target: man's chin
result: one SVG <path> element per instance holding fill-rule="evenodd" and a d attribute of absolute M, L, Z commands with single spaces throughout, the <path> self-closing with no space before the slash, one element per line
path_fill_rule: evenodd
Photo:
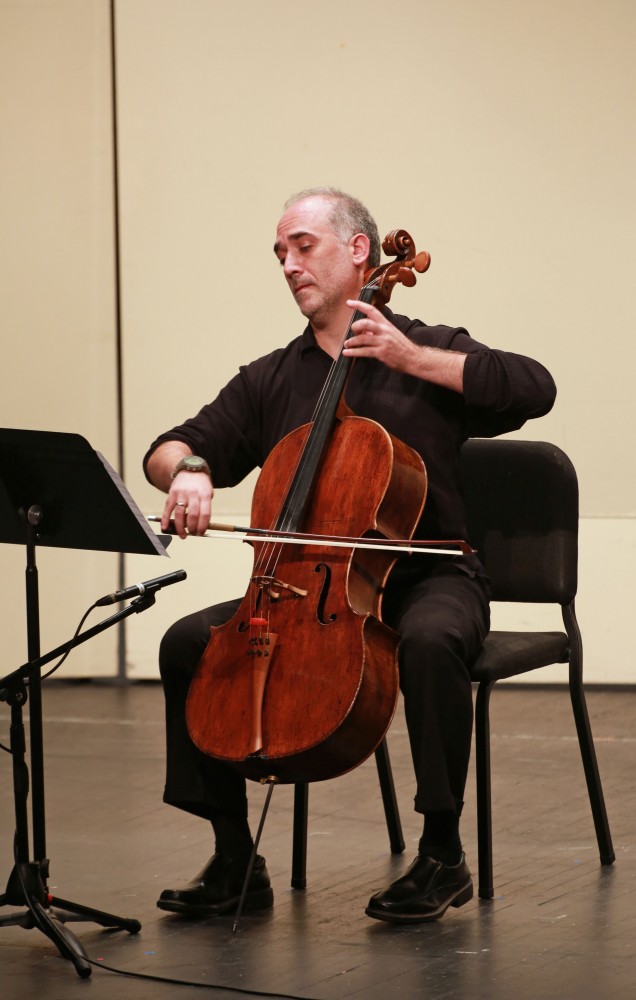
<path fill-rule="evenodd" d="M 304 313 L 306 309 L 311 308 L 311 295 L 307 287 L 303 287 L 294 293 L 294 298 L 299 309 Z"/>
<path fill-rule="evenodd" d="M 309 293 L 305 294 L 301 294 L 299 298 L 295 298 L 296 303 L 302 315 L 311 323 L 320 323 L 329 315 L 329 304 L 323 301 L 317 301 L 318 298 Z"/>
<path fill-rule="evenodd" d="M 296 298 L 296 303 L 302 315 L 310 321 L 319 311 L 319 307 L 311 303 L 308 296 L 300 300 Z"/>

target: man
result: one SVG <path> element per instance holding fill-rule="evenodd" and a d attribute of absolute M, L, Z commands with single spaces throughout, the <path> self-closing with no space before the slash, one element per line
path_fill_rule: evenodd
<path fill-rule="evenodd" d="M 295 301 L 309 322 L 303 334 L 286 347 L 243 367 L 220 394 L 195 417 L 156 439 L 145 459 L 146 474 L 153 484 L 168 493 L 162 523 L 165 530 L 172 515 L 180 537 L 203 533 L 209 523 L 213 488 L 234 485 L 263 461 L 282 436 L 309 420 L 354 308 L 360 313 L 343 353 L 356 359 L 347 388 L 346 401 L 356 414 L 374 419 L 421 454 L 429 475 L 429 493 L 416 538 L 466 538 L 466 529 L 459 474 L 459 449 L 468 436 L 490 436 L 519 428 L 527 419 L 548 413 L 556 394 L 549 372 L 532 359 L 479 345 L 462 329 L 429 326 L 358 301 L 366 269 L 379 263 L 380 247 L 376 224 L 359 201 L 336 190 L 318 188 L 293 196 L 279 221 L 274 249 Z M 398 632 L 400 679 L 416 779 L 415 808 L 425 819 L 417 857 L 405 875 L 371 899 L 366 911 L 370 917 L 397 922 L 434 920 L 473 897 L 473 885 L 458 833 L 472 732 L 472 695 L 468 667 L 479 651 L 489 628 L 488 584 L 477 558 L 400 557 L 388 580 L 383 600 L 383 620 Z M 173 626 L 162 642 L 160 663 L 166 698 L 168 760 L 164 800 L 212 822 L 216 851 L 201 873 L 184 888 L 164 891 L 157 904 L 161 909 L 206 916 L 235 910 L 252 844 L 243 779 L 223 763 L 200 753 L 190 741 L 185 724 L 185 701 L 190 679 L 205 647 L 211 626 L 228 621 L 237 606 L 236 600 L 192 615 Z M 244 904 L 253 909 L 272 906 L 273 896 L 264 860 L 258 857 Z"/>

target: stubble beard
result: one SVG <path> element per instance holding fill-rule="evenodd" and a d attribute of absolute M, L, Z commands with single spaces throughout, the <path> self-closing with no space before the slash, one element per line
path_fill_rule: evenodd
<path fill-rule="evenodd" d="M 310 301 L 304 307 L 297 303 L 302 314 L 314 328 L 319 329 L 328 325 L 332 315 L 339 307 L 343 300 L 343 294 L 341 290 L 333 289 L 320 295 L 319 301 L 313 303 Z"/>

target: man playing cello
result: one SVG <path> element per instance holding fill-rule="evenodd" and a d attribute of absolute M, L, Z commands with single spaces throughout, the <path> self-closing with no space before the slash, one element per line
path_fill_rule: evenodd
<path fill-rule="evenodd" d="M 341 353 L 355 359 L 345 398 L 355 414 L 373 419 L 420 454 L 428 470 L 428 498 L 414 537 L 433 539 L 466 538 L 466 523 L 459 476 L 459 449 L 468 436 L 488 437 L 520 428 L 527 419 L 546 414 L 554 404 L 555 386 L 547 370 L 528 357 L 488 348 L 472 339 L 464 329 L 427 325 L 358 300 L 366 270 L 379 264 L 380 244 L 376 225 L 360 201 L 334 189 L 316 188 L 291 197 L 279 222 L 274 249 L 297 305 L 309 322 L 303 333 L 288 345 L 243 367 L 214 400 L 190 420 L 160 436 L 149 449 L 144 462 L 148 480 L 168 494 L 161 523 L 165 531 L 172 517 L 179 535 L 203 534 L 209 525 L 214 487 L 232 487 L 263 462 L 283 436 L 309 421 L 333 360 Z M 479 652 L 489 628 L 489 584 L 475 554 L 452 559 L 429 556 L 419 558 L 399 557 L 389 577 L 382 602 L 382 620 L 398 633 L 400 679 L 416 781 L 415 810 L 425 818 L 417 856 L 405 875 L 369 900 L 367 915 L 392 922 L 432 921 L 473 897 L 472 878 L 463 853 L 459 828 L 472 734 L 472 692 L 468 668 Z M 164 890 L 157 904 L 162 910 L 204 916 L 235 912 L 253 843 L 248 823 L 245 779 L 226 763 L 201 753 L 190 740 L 184 716 L 189 683 L 208 641 L 210 626 L 227 622 L 240 602 L 232 601 L 187 616 L 169 629 L 161 644 L 160 665 L 166 700 L 167 772 L 164 800 L 212 823 L 216 851 L 201 872 L 183 888 Z M 270 908 L 274 897 L 263 857 L 258 857 L 248 886 L 245 908 Z M 361 314 L 344 349 L 341 344 L 354 308 Z"/>

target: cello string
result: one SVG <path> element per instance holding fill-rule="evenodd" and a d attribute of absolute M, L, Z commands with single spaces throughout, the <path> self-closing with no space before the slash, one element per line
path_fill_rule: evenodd
<path fill-rule="evenodd" d="M 327 436 L 332 426 L 333 414 L 345 389 L 348 376 L 353 360 L 342 355 L 343 346 L 352 334 L 352 324 L 363 315 L 357 310 L 352 314 L 341 342 L 339 352 L 332 365 L 314 410 L 311 430 L 294 466 L 290 471 L 287 482 L 288 493 L 284 492 L 275 523 L 280 530 L 288 530 L 299 527 L 293 523 L 297 512 L 295 508 L 298 498 L 305 494 L 306 499 L 311 488 L 318 464 L 325 448 Z M 284 550 L 282 546 L 274 543 L 269 547 L 264 546 L 256 565 L 262 570 L 267 570 L 267 575 L 274 575 Z M 359 299 L 371 302 L 373 291 L 379 281 L 376 277 L 359 291 Z M 329 425 L 324 424 L 328 419 Z"/>
<path fill-rule="evenodd" d="M 294 465 L 290 468 L 286 483 L 282 493 L 280 505 L 272 523 L 285 531 L 285 522 L 281 520 L 284 506 L 293 506 L 295 500 L 299 490 L 298 482 L 294 487 L 294 482 L 302 462 L 307 460 L 307 438 Z M 351 326 L 353 319 L 352 315 L 343 338 L 338 356 L 334 359 L 315 406 L 310 422 L 314 426 L 317 415 L 330 395 L 337 373 L 336 369 L 341 356 L 342 346 L 350 334 Z M 266 571 L 269 575 L 273 575 L 283 550 L 281 546 L 272 544 L 263 547 L 260 556 L 254 565 L 261 571 Z M 307 431 L 309 439 L 311 431 Z"/>
<path fill-rule="evenodd" d="M 347 374 L 352 362 L 342 356 L 342 345 L 350 336 L 352 324 L 359 314 L 353 313 L 342 341 L 338 355 L 331 366 L 313 413 L 310 430 L 295 464 L 290 471 L 277 516 L 274 523 L 279 530 L 288 530 L 296 526 L 300 505 L 308 500 L 308 494 L 316 474 L 317 467 L 325 448 L 327 435 L 331 426 L 338 401 L 346 383 Z M 282 546 L 274 544 L 269 547 L 263 546 L 261 558 L 256 562 L 259 568 L 266 571 L 266 575 L 274 576 L 284 550 Z M 327 416 L 321 421 L 319 417 L 326 412 Z M 329 429 L 325 424 L 325 419 L 329 419 Z"/>
<path fill-rule="evenodd" d="M 337 357 L 333 361 L 315 407 L 311 419 L 311 423 L 315 420 L 319 410 L 323 404 L 323 400 L 331 388 L 331 384 L 336 376 L 336 367 L 342 355 L 342 351 L 346 342 L 352 334 L 352 325 L 361 315 L 357 310 L 353 311 L 340 343 Z M 365 294 L 370 292 L 377 287 L 379 279 L 376 277 L 363 286 L 359 294 L 359 299 L 364 299 Z"/>
<path fill-rule="evenodd" d="M 292 506 L 298 491 L 298 484 L 294 484 L 302 462 L 306 460 L 308 440 L 311 434 L 311 427 L 307 433 L 307 437 L 294 465 L 290 468 L 285 485 L 281 493 L 281 501 L 273 520 L 273 525 L 285 530 L 284 523 L 281 519 L 285 505 Z M 353 321 L 353 315 L 350 320 L 342 340 L 338 356 L 333 360 L 326 379 L 322 387 L 309 422 L 313 427 L 317 416 L 329 395 L 337 373 L 336 369 L 341 355 L 342 346 L 350 334 L 351 325 Z M 282 546 L 271 543 L 263 546 L 261 554 L 255 565 L 259 570 L 273 574 L 283 551 Z"/>
<path fill-rule="evenodd" d="M 353 323 L 363 315 L 357 311 L 353 311 L 340 344 L 338 355 L 334 359 L 313 411 L 310 423 L 314 424 L 319 417 L 320 412 L 324 409 L 331 397 L 338 387 L 337 382 L 341 374 L 343 367 L 350 368 L 353 359 L 343 358 L 342 351 L 344 345 L 351 335 Z M 361 289 L 359 295 L 360 299 L 371 298 L 372 292 L 380 280 L 376 277 Z M 296 464 L 291 471 L 288 480 L 288 485 L 308 452 L 306 447 L 299 456 Z M 280 516 L 284 502 L 282 502 L 277 515 Z M 310 449 L 312 445 L 311 439 L 308 443 Z"/>
<path fill-rule="evenodd" d="M 339 398 L 345 387 L 352 360 L 343 356 L 342 349 L 352 333 L 352 324 L 363 315 L 357 309 L 351 316 L 341 342 L 339 352 L 332 364 L 314 409 L 311 420 L 312 427 L 294 466 L 290 470 L 274 523 L 280 530 L 288 530 L 293 521 L 295 503 L 298 496 L 305 490 L 309 476 L 313 477 L 326 442 L 320 438 L 327 433 L 327 429 L 320 426 L 320 417 L 322 413 L 331 414 L 330 403 L 335 410 Z M 255 569 L 259 575 L 274 575 L 284 550 L 282 545 L 274 543 L 264 546 L 259 556 L 255 561 Z M 360 290 L 359 296 L 362 300 L 371 301 L 372 293 L 379 280 L 375 278 Z M 287 517 L 282 516 L 286 507 Z M 318 424 L 316 432 L 312 433 Z M 334 398 L 337 391 L 338 398 Z M 331 424 L 332 414 L 329 418 Z"/>
<path fill-rule="evenodd" d="M 279 527 L 283 530 L 295 530 L 299 527 L 293 523 L 293 518 L 297 513 L 293 505 L 302 502 L 303 495 L 306 502 L 318 464 L 325 448 L 327 437 L 332 427 L 333 417 L 340 398 L 345 388 L 352 362 L 352 358 L 345 358 L 341 350 L 332 367 L 323 396 L 320 411 L 316 410 L 312 431 L 298 464 L 298 474 L 283 507 Z M 355 311 L 351 318 L 344 340 L 350 336 L 352 325 L 361 314 Z M 365 286 L 360 293 L 360 298 L 371 298 L 372 286 Z"/>

